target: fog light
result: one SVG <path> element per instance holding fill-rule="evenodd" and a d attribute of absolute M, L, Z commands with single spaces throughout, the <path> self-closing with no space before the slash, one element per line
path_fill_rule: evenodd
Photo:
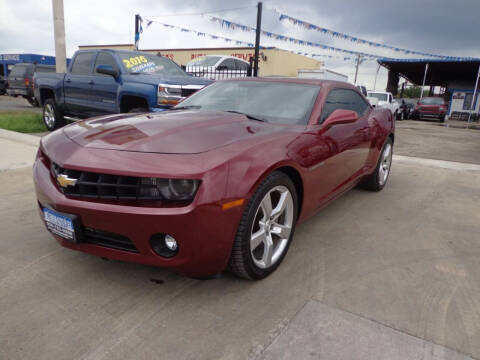
<path fill-rule="evenodd" d="M 157 254 L 163 257 L 170 258 L 174 256 L 178 253 L 178 245 L 176 240 L 171 235 L 158 233 L 160 234 L 153 234 L 150 240 L 152 250 Z"/>
<path fill-rule="evenodd" d="M 175 251 L 177 248 L 177 243 L 175 239 L 171 236 L 167 234 L 165 237 L 165 243 L 168 249 L 172 251 Z"/>

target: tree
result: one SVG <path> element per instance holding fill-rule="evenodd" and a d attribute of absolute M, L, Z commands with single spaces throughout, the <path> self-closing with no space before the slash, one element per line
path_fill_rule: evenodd
<path fill-rule="evenodd" d="M 420 98 L 421 92 L 421 87 L 419 86 L 410 86 L 412 87 L 405 88 L 403 93 L 403 97 L 406 98 Z M 401 88 L 399 88 L 398 93 L 399 95 L 401 92 Z"/>

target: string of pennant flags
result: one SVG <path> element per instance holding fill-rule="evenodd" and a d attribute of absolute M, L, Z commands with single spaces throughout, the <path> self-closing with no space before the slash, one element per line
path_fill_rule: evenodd
<path fill-rule="evenodd" d="M 261 29 L 261 34 L 269 38 L 270 38 L 287 42 L 297 45 L 313 47 L 351 55 L 359 55 L 365 58 L 372 59 L 376 59 L 381 57 L 386 58 L 383 56 L 379 56 L 363 52 L 344 49 L 328 45 L 310 41 L 303 40 L 267 31 Z M 237 23 L 221 18 L 213 16 L 209 16 L 210 20 L 213 22 L 219 23 L 222 27 L 225 27 L 233 30 L 238 29 L 247 32 L 256 32 L 255 28 L 245 25 Z"/>
<path fill-rule="evenodd" d="M 164 23 L 159 21 L 141 17 L 140 22 L 139 33 L 143 33 L 144 30 L 142 25 L 145 20 L 147 29 L 153 23 L 158 24 L 166 28 L 180 30 L 180 32 L 191 33 L 203 37 L 208 37 L 214 40 L 222 40 L 228 43 L 233 43 L 237 45 L 241 45 L 250 47 L 254 47 L 253 43 L 238 40 L 230 38 L 203 32 L 169 24 Z M 355 59 L 352 57 L 339 56 L 324 54 L 305 52 L 280 49 L 281 50 L 289 52 L 307 56 L 327 58 L 332 59 L 337 59 L 345 61 L 350 61 Z M 260 49 L 264 49 L 265 47 L 260 46 Z"/>
<path fill-rule="evenodd" d="M 314 30 L 327 35 L 344 40 L 348 40 L 352 42 L 377 48 L 382 48 L 392 50 L 396 52 L 401 52 L 405 54 L 416 55 L 427 57 L 439 58 L 444 59 L 462 59 L 457 57 L 439 55 L 406 49 L 389 45 L 371 41 L 360 38 L 343 33 L 335 31 L 319 26 L 310 23 L 290 16 L 282 13 L 274 9 L 274 11 L 280 14 L 279 21 L 287 21 L 292 24 L 308 30 Z"/>

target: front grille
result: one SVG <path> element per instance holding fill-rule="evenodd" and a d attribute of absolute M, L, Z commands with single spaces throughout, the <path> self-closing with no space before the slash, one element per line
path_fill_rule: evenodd
<path fill-rule="evenodd" d="M 138 253 L 139 251 L 131 241 L 131 240 L 124 236 L 117 234 L 102 231 L 89 228 L 83 228 L 83 242 L 115 249 Z"/>
<path fill-rule="evenodd" d="M 183 97 L 187 97 L 191 95 L 197 91 L 199 90 L 197 89 L 190 89 L 182 88 L 181 91 L 181 96 Z"/>
<path fill-rule="evenodd" d="M 52 163 L 51 169 L 53 178 L 55 179 L 61 190 L 66 196 L 97 199 L 128 200 L 164 200 L 156 186 L 155 182 L 152 182 L 150 178 L 138 177 L 115 175 L 81 171 L 69 169 L 65 169 L 54 163 Z M 76 180 L 75 184 L 63 187 L 58 180 L 58 175 L 65 175 L 70 179 Z"/>

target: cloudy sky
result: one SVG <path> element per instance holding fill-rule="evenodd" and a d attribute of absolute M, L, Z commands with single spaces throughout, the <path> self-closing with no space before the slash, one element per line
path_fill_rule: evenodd
<path fill-rule="evenodd" d="M 279 12 L 337 31 L 368 40 L 413 50 L 442 55 L 480 57 L 478 21 L 480 14 L 480 0 L 405 0 L 401 1 L 353 0 L 265 0 L 262 29 L 300 39 L 347 49 L 391 57 L 410 57 L 404 54 L 360 45 L 296 27 L 286 22 L 279 22 Z M 134 36 L 134 15 L 138 13 L 145 18 L 164 23 L 253 43 L 255 34 L 222 28 L 219 24 L 211 22 L 208 14 L 254 27 L 256 20 L 256 2 L 233 0 L 80 0 L 64 0 L 67 50 L 67 56 L 71 56 L 79 45 L 132 43 Z M 51 0 L 0 0 L 0 53 L 35 53 L 54 55 L 54 44 Z M 140 48 L 146 49 L 212 47 L 233 46 L 220 40 L 213 40 L 167 28 L 155 22 L 142 33 Z M 288 50 L 339 56 L 334 59 L 324 59 L 327 68 L 346 74 L 353 81 L 355 66 L 353 61 L 345 61 L 342 54 L 293 44 L 262 37 L 261 46 L 274 46 Z M 375 61 L 366 61 L 360 65 L 358 82 L 372 89 L 377 66 Z M 377 89 L 386 88 L 386 70 L 382 68 L 378 76 Z"/>

